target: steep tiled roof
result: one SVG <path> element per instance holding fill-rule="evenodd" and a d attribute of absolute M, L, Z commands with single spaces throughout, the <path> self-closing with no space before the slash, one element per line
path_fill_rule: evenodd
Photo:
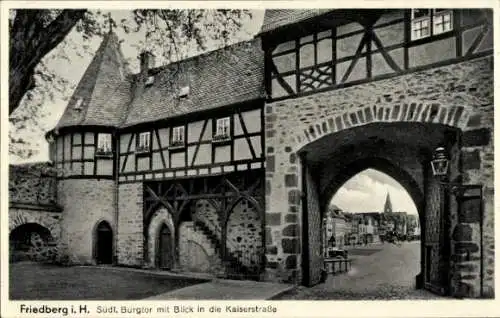
<path fill-rule="evenodd" d="M 192 112 L 211 109 L 264 97 L 264 61 L 258 38 L 254 40 L 240 43 L 165 66 L 158 70 L 154 76 L 154 83 L 150 86 L 146 87 L 143 92 L 138 92 L 129 106 L 129 113 L 122 126 L 129 126 Z M 178 98 L 179 88 L 189 86 L 189 93 L 186 97 Z"/>
<path fill-rule="evenodd" d="M 117 126 L 120 124 L 130 98 L 130 83 L 126 80 L 127 76 L 127 70 L 119 44 L 118 39 L 114 33 L 109 33 L 104 38 L 100 46 L 91 62 L 87 68 L 56 127 L 60 128 L 68 126 L 81 125 L 94 125 Z M 80 110 L 75 109 L 74 106 L 79 99 L 83 100 Z"/>
<path fill-rule="evenodd" d="M 151 71 L 155 79 L 153 85 L 139 89 L 138 74 L 129 76 L 115 33 L 109 33 L 103 40 L 93 59 L 86 70 L 55 129 L 71 126 L 84 125 L 123 127 L 157 120 L 197 111 L 221 107 L 264 97 L 264 59 L 258 38 L 180 61 Z M 190 86 L 189 94 L 184 98 L 178 98 L 179 87 Z M 83 99 L 81 109 L 77 110 L 74 106 L 78 99 Z"/>
<path fill-rule="evenodd" d="M 265 12 L 263 24 L 261 28 L 260 33 L 269 32 L 284 26 L 293 24 L 316 16 L 332 11 L 332 9 L 274 9 L 270 10 L 266 10 Z"/>

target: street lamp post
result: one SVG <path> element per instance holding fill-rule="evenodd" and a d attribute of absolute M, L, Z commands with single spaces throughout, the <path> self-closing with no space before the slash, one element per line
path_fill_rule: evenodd
<path fill-rule="evenodd" d="M 448 182 L 447 178 L 449 171 L 449 160 L 448 156 L 444 147 L 439 147 L 435 149 L 431 163 L 432 170 L 434 177 L 438 177 L 440 185 L 445 188 L 449 189 L 453 195 L 458 196 L 468 187 L 460 183 L 456 183 Z"/>
<path fill-rule="evenodd" d="M 483 250 L 483 243 L 482 239 L 484 214 L 482 201 L 483 197 L 482 186 L 481 184 L 470 185 L 466 185 L 459 183 L 448 182 L 447 179 L 449 167 L 449 159 L 444 148 L 439 146 L 435 151 L 431 163 L 433 174 L 434 176 L 440 178 L 439 182 L 442 187 L 450 190 L 450 192 L 455 198 L 458 204 L 457 211 L 459 213 L 458 222 L 460 222 L 461 217 L 460 217 L 462 206 L 466 202 L 472 202 L 472 204 L 477 204 L 477 208 L 470 207 L 471 203 L 469 203 L 469 208 L 467 214 L 467 219 L 471 219 L 472 215 L 470 211 L 477 211 L 473 217 L 479 225 L 479 239 L 480 253 L 482 256 Z M 481 256 L 480 262 L 481 284 L 480 292 L 482 297 L 482 287 L 483 279 L 482 275 L 483 271 L 483 260 Z M 426 239 L 424 233 L 421 233 L 422 239 Z M 421 230 L 426 228 L 421 226 Z"/>
<path fill-rule="evenodd" d="M 448 172 L 449 160 L 447 157 L 445 150 L 443 147 L 439 147 L 435 150 L 431 164 L 434 176 L 440 177 L 442 178 L 446 176 Z"/>

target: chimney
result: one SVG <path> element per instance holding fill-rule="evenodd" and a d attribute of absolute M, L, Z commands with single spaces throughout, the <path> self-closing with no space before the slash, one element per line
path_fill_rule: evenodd
<path fill-rule="evenodd" d="M 140 63 L 140 70 L 141 74 L 147 74 L 147 71 L 155 67 L 155 55 L 149 51 L 144 51 L 139 55 Z"/>
<path fill-rule="evenodd" d="M 149 75 L 149 70 L 155 67 L 155 58 L 154 54 L 149 51 L 144 51 L 139 54 L 140 68 L 139 73 L 136 79 L 135 88 L 135 94 L 134 92 L 135 97 L 141 96 L 148 81 Z"/>
<path fill-rule="evenodd" d="M 154 54 L 149 51 L 143 51 L 140 55 L 139 53 L 140 72 L 141 76 L 143 79 L 147 78 L 149 70 L 155 67 L 155 58 Z"/>

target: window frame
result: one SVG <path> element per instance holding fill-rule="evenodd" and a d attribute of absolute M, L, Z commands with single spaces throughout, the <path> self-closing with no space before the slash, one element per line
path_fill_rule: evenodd
<path fill-rule="evenodd" d="M 95 155 L 97 157 L 111 157 L 113 154 L 113 141 L 112 134 L 110 133 L 97 133 L 97 142 L 96 146 Z M 105 137 L 109 137 L 109 150 L 103 149 L 100 148 L 100 144 L 103 139 L 100 138 Z"/>
<path fill-rule="evenodd" d="M 140 154 L 141 153 L 150 153 L 151 151 L 151 131 L 147 131 L 145 132 L 141 132 L 136 135 L 137 140 L 136 141 L 136 147 L 135 152 Z M 148 140 L 147 145 L 145 145 L 141 146 L 141 142 L 143 138 L 143 136 L 147 136 L 147 138 L 143 140 Z"/>
<path fill-rule="evenodd" d="M 410 20 L 410 37 L 411 41 L 415 41 L 423 39 L 450 32 L 452 32 L 454 28 L 453 21 L 453 9 L 424 9 L 422 10 L 428 10 L 427 15 L 415 18 L 415 9 L 411 9 Z M 415 23 L 422 23 L 425 21 L 427 24 L 428 33 L 423 36 L 421 30 L 425 29 L 421 27 L 417 29 L 415 27 Z M 436 24 L 436 17 L 442 17 L 442 23 Z M 438 31 L 436 27 L 438 24 L 442 25 L 442 30 Z M 420 35 L 415 35 L 415 31 L 420 30 Z M 445 21 L 445 16 L 449 16 L 449 19 Z M 449 25 L 449 29 L 445 29 L 445 25 Z"/>
<path fill-rule="evenodd" d="M 180 125 L 182 126 L 178 126 L 172 127 L 169 148 L 172 149 L 184 148 L 185 147 L 186 139 L 186 126 L 184 125 Z M 183 138 L 178 138 L 178 137 L 182 137 Z"/>
<path fill-rule="evenodd" d="M 230 139 L 231 137 L 231 116 L 224 116 L 226 117 L 221 117 L 216 119 L 215 124 L 215 132 L 213 137 L 213 141 L 225 141 Z M 222 123 L 221 125 L 219 124 Z"/>

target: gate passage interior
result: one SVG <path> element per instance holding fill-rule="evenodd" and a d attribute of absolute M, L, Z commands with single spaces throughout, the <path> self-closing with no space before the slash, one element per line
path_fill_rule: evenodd
<path fill-rule="evenodd" d="M 460 130 L 445 125 L 414 123 L 374 123 L 349 129 L 325 136 L 304 146 L 299 152 L 301 160 L 302 186 L 304 194 L 302 208 L 303 232 L 302 247 L 304 252 L 302 259 L 303 285 L 310 286 L 319 282 L 323 265 L 321 249 L 321 221 L 332 197 L 345 182 L 361 171 L 372 168 L 389 175 L 400 183 L 413 200 L 418 210 L 421 227 L 421 272 L 416 278 L 416 288 L 423 288 L 442 295 L 450 295 L 453 276 L 451 270 L 452 242 L 457 243 L 458 238 L 454 238 L 452 231 L 458 223 L 472 222 L 463 218 L 464 210 L 475 210 L 479 216 L 471 220 L 481 224 L 481 186 L 462 186 L 460 180 Z M 450 153 L 446 176 L 437 176 L 431 167 L 431 163 L 435 150 L 444 144 Z M 475 195 L 466 194 L 475 189 Z"/>

